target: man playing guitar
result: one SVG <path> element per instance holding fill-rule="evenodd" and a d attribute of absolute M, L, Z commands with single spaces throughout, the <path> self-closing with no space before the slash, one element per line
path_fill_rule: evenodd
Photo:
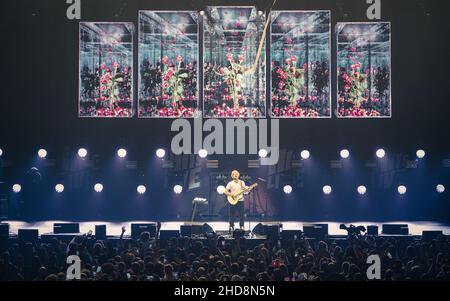
<path fill-rule="evenodd" d="M 234 231 L 234 217 L 237 213 L 239 216 L 239 221 L 240 229 L 244 230 L 244 194 L 246 194 L 252 189 L 258 185 L 256 183 L 250 186 L 245 185 L 244 181 L 240 180 L 240 174 L 237 170 L 233 170 L 231 173 L 232 182 L 231 180 L 227 185 L 224 193 L 227 197 L 228 202 L 230 203 L 229 208 L 229 215 L 230 231 Z"/>

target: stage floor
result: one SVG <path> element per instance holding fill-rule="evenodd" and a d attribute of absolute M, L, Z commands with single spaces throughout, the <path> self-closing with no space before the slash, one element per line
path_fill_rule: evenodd
<path fill-rule="evenodd" d="M 421 235 L 423 230 L 441 230 L 446 235 L 450 235 L 450 225 L 434 222 L 421 221 L 411 222 L 396 221 L 384 222 L 372 222 L 357 221 L 353 222 L 345 222 L 346 225 L 352 224 L 355 225 L 377 225 L 381 233 L 382 224 L 409 224 L 409 235 Z M 156 221 L 132 221 L 116 222 L 94 221 L 86 221 L 84 222 L 79 222 L 81 233 L 86 233 L 90 230 L 95 231 L 95 225 L 106 225 L 107 231 L 107 235 L 112 236 L 116 236 L 120 235 L 122 226 L 126 227 L 127 231 L 124 235 L 130 235 L 131 227 L 131 223 L 150 223 Z M 53 233 L 53 223 L 72 222 L 75 221 L 61 221 L 53 220 L 49 221 L 29 222 L 11 220 L 7 220 L 2 223 L 9 223 L 10 227 L 10 234 L 16 235 L 19 229 L 39 229 L 39 234 L 48 234 Z M 329 235 L 346 235 L 347 231 L 339 229 L 341 223 L 324 221 L 313 222 L 291 221 L 283 221 L 283 230 L 295 230 L 302 229 L 304 224 L 329 224 Z M 177 230 L 186 222 L 175 221 L 161 222 L 161 230 Z M 228 222 L 206 222 L 216 231 L 228 231 Z M 250 230 L 260 222 L 258 221 L 245 222 L 245 230 Z M 262 223 L 277 223 L 280 221 L 265 221 Z M 201 224 L 206 223 L 201 221 Z M 236 227 L 239 225 L 236 222 Z"/>

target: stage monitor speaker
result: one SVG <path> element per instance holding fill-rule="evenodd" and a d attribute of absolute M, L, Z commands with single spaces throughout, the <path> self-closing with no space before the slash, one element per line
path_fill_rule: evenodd
<path fill-rule="evenodd" d="M 382 232 L 383 234 L 394 235 L 408 235 L 409 233 L 409 229 L 407 224 L 383 224 L 382 227 Z"/>
<path fill-rule="evenodd" d="M 100 240 L 105 240 L 107 238 L 106 229 L 106 225 L 95 225 L 95 239 Z"/>
<path fill-rule="evenodd" d="M 80 232 L 79 223 L 54 223 L 53 228 L 53 233 L 55 234 L 78 233 Z"/>
<path fill-rule="evenodd" d="M 150 237 L 156 237 L 156 231 L 157 227 L 156 223 L 152 223 L 134 224 L 132 222 L 131 227 L 131 237 L 134 239 L 139 239 L 140 235 L 144 232 L 148 232 L 150 233 Z"/>
<path fill-rule="evenodd" d="M 283 239 L 284 240 L 288 240 L 286 241 L 299 239 L 301 238 L 303 234 L 302 230 L 283 230 L 281 234 Z"/>
<path fill-rule="evenodd" d="M 368 225 L 367 228 L 367 235 L 376 236 L 379 234 L 379 230 L 378 226 L 374 225 Z"/>
<path fill-rule="evenodd" d="M 37 229 L 19 229 L 18 232 L 18 239 L 25 242 L 37 242 L 39 238 L 39 230 Z"/>
<path fill-rule="evenodd" d="M 278 239 L 282 228 L 282 224 L 265 224 L 259 223 L 253 228 L 252 232 L 257 235 L 265 235 L 269 237 L 267 238 L 274 239 Z"/>
<path fill-rule="evenodd" d="M 422 232 L 422 240 L 426 241 L 430 241 L 434 239 L 435 239 L 441 235 L 443 235 L 443 231 L 428 231 L 426 230 Z"/>
<path fill-rule="evenodd" d="M 174 237 L 177 238 L 180 236 L 180 231 L 178 230 L 160 230 L 160 232 L 159 236 L 160 240 L 163 245 L 172 238 Z"/>
<path fill-rule="evenodd" d="M 190 237 L 193 235 L 200 235 L 210 233 L 214 233 L 214 232 L 213 228 L 208 224 L 206 223 L 202 225 L 198 224 L 189 224 L 181 225 L 180 228 L 180 233 L 182 237 Z"/>
<path fill-rule="evenodd" d="M 303 232 L 305 237 L 310 238 L 321 239 L 325 238 L 328 234 L 328 224 L 304 224 L 303 227 Z"/>
<path fill-rule="evenodd" d="M 9 224 L 7 223 L 1 223 L 0 226 L 0 240 L 5 240 L 9 238 Z"/>

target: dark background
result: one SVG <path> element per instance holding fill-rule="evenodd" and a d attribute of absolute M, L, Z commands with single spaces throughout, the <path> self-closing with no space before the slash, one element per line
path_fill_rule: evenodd
<path fill-rule="evenodd" d="M 63 0 L 3 1 L 1 12 L 2 54 L 1 69 L 0 146 L 5 154 L 1 159 L 0 179 L 9 189 L 14 182 L 26 183 L 26 171 L 37 164 L 43 178 L 41 184 L 33 190 L 24 186 L 24 193 L 11 199 L 12 209 L 19 199 L 30 204 L 30 211 L 19 218 L 100 218 L 105 219 L 176 218 L 176 214 L 189 215 L 191 195 L 174 196 L 170 186 L 180 178 L 175 177 L 175 170 L 162 169 L 162 163 L 155 160 L 154 150 L 170 145 L 170 119 L 78 119 L 78 20 L 67 20 L 66 15 L 67 4 Z M 409 219 L 450 220 L 449 199 L 449 168 L 443 165 L 443 160 L 450 158 L 449 121 L 450 103 L 447 92 L 450 81 L 449 5 L 447 1 L 383 0 L 382 5 L 382 21 L 392 22 L 392 119 L 352 119 L 280 120 L 280 148 L 295 152 L 307 147 L 313 156 L 302 171 L 288 169 L 279 179 L 294 186 L 296 192 L 284 198 L 279 188 L 267 189 L 271 202 L 275 207 L 273 214 L 283 219 Z M 207 5 L 254 5 L 265 11 L 270 5 L 270 1 L 164 1 L 82 0 L 82 21 L 133 22 L 137 28 L 138 10 L 201 10 Z M 278 0 L 273 10 L 330 9 L 333 30 L 337 22 L 366 21 L 366 0 L 330 0 L 286 1 Z M 377 147 L 385 147 L 392 170 L 386 185 L 385 167 L 366 168 L 366 160 L 372 160 Z M 220 156 L 220 171 L 227 172 L 234 167 L 246 172 L 248 156 Z M 82 146 L 88 149 L 93 168 L 74 175 L 78 162 L 73 162 L 77 149 Z M 351 162 L 339 169 L 331 169 L 328 161 L 338 159 L 339 150 L 344 147 L 352 151 Z M 120 145 L 128 149 L 128 160 L 136 161 L 137 166 L 134 170 L 116 162 L 115 151 Z M 418 168 L 406 169 L 418 148 L 426 149 L 427 159 L 418 163 Z M 100 197 L 91 193 L 93 182 L 108 183 L 109 190 Z M 362 203 L 355 194 L 356 186 L 364 182 L 371 192 Z M 145 197 L 137 198 L 135 188 L 138 183 L 146 183 L 150 190 Z M 36 161 L 36 151 L 43 146 L 49 153 L 45 164 Z M 398 184 L 408 185 L 408 195 L 399 200 L 395 191 Z M 323 198 L 321 187 L 325 184 L 333 185 L 333 196 Z M 55 195 L 53 189 L 56 182 L 64 183 L 67 190 L 61 195 Z M 200 190 L 191 193 L 207 195 L 209 190 L 206 174 Z M 437 197 L 435 190 L 436 183 L 445 183 L 448 191 Z M 335 110 L 335 73 L 332 72 L 332 105 Z M 335 39 L 332 34 L 332 70 L 335 70 Z M 268 167 L 248 174 L 272 174 Z M 137 62 L 135 58 L 134 79 L 137 88 Z M 17 214 L 10 209 L 10 216 Z"/>

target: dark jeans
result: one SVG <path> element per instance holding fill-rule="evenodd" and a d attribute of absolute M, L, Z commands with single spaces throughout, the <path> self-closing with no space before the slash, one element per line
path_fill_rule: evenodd
<path fill-rule="evenodd" d="M 229 204 L 229 218 L 230 228 L 234 229 L 234 219 L 235 215 L 239 215 L 239 224 L 241 228 L 244 228 L 244 203 L 243 201 L 239 201 L 236 205 L 233 205 Z"/>

